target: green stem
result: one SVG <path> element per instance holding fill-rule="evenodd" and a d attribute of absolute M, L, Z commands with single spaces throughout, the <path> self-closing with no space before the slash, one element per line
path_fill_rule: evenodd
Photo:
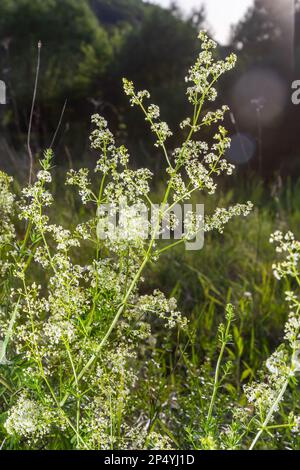
<path fill-rule="evenodd" d="M 221 365 L 223 358 L 228 339 L 229 337 L 229 333 L 231 325 L 231 318 L 229 318 L 227 324 L 223 341 L 222 342 L 221 348 L 218 359 L 215 371 L 213 390 L 210 403 L 206 422 L 207 426 L 210 424 L 217 394 L 219 386 L 220 381 L 219 380 Z"/>

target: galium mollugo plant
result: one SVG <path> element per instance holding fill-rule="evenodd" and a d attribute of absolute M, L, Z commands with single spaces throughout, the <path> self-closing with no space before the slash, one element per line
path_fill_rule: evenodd
<path fill-rule="evenodd" d="M 174 205 L 188 201 L 194 193 L 207 192 L 211 194 L 216 191 L 218 177 L 223 174 L 231 175 L 234 168 L 226 159 L 226 151 L 230 144 L 225 128 L 220 124 L 228 108 L 205 113 L 205 105 L 214 101 L 217 96 L 215 85 L 220 77 L 235 66 L 236 58 L 233 54 L 223 60 L 216 60 L 214 55 L 215 43 L 202 32 L 199 36 L 202 43 L 202 51 L 187 77 L 187 96 L 192 106 L 191 116 L 179 124 L 184 136 L 182 145 L 174 150 L 168 150 L 167 143 L 172 133 L 167 124 L 161 120 L 159 106 L 149 103 L 149 91 L 136 91 L 132 82 L 124 79 L 124 90 L 132 105 L 140 108 L 156 139 L 155 146 L 160 149 L 165 162 L 165 192 L 147 240 L 134 222 L 125 237 L 120 230 L 105 238 L 99 237 L 97 228 L 103 205 L 110 204 L 117 212 L 121 203 L 130 216 L 132 204 L 153 207 L 150 194 L 152 175 L 148 168 L 132 170 L 127 147 L 118 145 L 104 118 L 98 115 L 92 117 L 94 129 L 91 135 L 91 146 L 99 155 L 94 174 L 99 182 L 97 190 L 88 169 L 70 170 L 65 184 L 77 187 L 83 205 L 93 207 L 94 216 L 74 228 L 65 228 L 51 221 L 49 208 L 54 202 L 51 190 L 53 155 L 49 149 L 40 163 L 41 168 L 34 183 L 24 188 L 19 199 L 10 190 L 11 181 L 5 174 L 0 173 L 1 209 L 1 345 L 0 354 L 3 391 L 1 407 L 3 447 L 32 448 L 122 449 L 127 448 L 168 448 L 174 444 L 151 424 L 146 410 L 138 404 L 135 393 L 143 376 L 139 373 L 139 348 L 151 338 L 153 324 L 158 323 L 163 329 L 186 328 L 187 321 L 178 311 L 175 298 L 169 299 L 158 290 L 151 295 L 141 295 L 139 289 L 147 266 L 162 256 L 174 243 L 160 249 L 157 240 L 165 220 L 174 228 L 178 222 L 171 213 Z M 210 215 L 189 218 L 189 228 L 175 244 L 183 243 L 197 234 L 201 225 L 205 232 L 216 230 L 222 233 L 231 217 L 249 214 L 253 205 L 249 202 L 226 208 L 218 208 Z M 202 128 L 219 124 L 212 147 L 200 139 Z M 76 261 L 78 252 L 84 252 L 87 246 L 94 252 L 83 265 Z M 16 230 L 15 216 L 25 225 L 25 235 Z M 153 359 L 145 357 L 143 367 Z"/>
<path fill-rule="evenodd" d="M 289 412 L 289 396 L 292 388 L 297 386 L 299 370 L 300 320 L 300 304 L 297 293 L 300 286 L 299 267 L 300 244 L 295 238 L 292 232 L 284 233 L 277 231 L 270 236 L 270 242 L 276 246 L 276 251 L 282 259 L 273 265 L 273 271 L 275 278 L 279 280 L 284 279 L 291 281 L 292 290 L 286 291 L 286 300 L 288 307 L 288 317 L 284 329 L 284 340 L 266 362 L 264 371 L 262 371 L 260 379 L 244 387 L 244 392 L 250 406 L 235 410 L 235 423 L 231 430 L 231 435 L 235 434 L 236 444 L 240 446 L 245 438 L 250 439 L 247 448 L 251 450 L 258 448 L 265 448 L 268 439 L 272 441 L 276 440 L 280 441 L 280 434 L 285 431 L 290 433 L 289 444 L 293 443 L 293 436 L 297 435 L 299 430 L 299 417 L 295 414 L 293 409 Z M 239 437 L 232 429 L 237 429 L 237 422 L 242 424 Z"/>

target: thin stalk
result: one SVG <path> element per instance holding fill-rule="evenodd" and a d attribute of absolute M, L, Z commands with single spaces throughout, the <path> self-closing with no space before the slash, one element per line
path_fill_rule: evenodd
<path fill-rule="evenodd" d="M 232 318 L 230 317 L 229 317 L 226 328 L 219 355 L 215 371 L 214 379 L 213 392 L 211 398 L 208 412 L 207 417 L 206 424 L 209 425 L 211 421 L 213 410 L 215 403 L 217 394 L 219 387 L 220 382 L 219 379 L 221 366 L 226 346 L 228 341 Z"/>

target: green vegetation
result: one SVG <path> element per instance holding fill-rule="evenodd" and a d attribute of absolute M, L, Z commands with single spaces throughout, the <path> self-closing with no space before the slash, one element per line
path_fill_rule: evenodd
<path fill-rule="evenodd" d="M 132 106 L 139 108 L 154 137 L 154 145 L 161 156 L 160 166 L 164 171 L 161 187 L 151 194 L 150 185 L 153 175 L 148 168 L 133 169 L 128 150 L 117 142 L 105 119 L 96 113 L 92 118 L 91 146 L 98 156 L 93 173 L 86 168 L 70 169 L 66 179 L 67 188 L 62 191 L 60 171 L 55 177 L 52 149 L 45 152 L 33 183 L 21 189 L 5 172 L 0 174 L 1 229 L 0 246 L 1 275 L 0 410 L 1 448 L 8 449 L 274 449 L 299 449 L 299 366 L 300 302 L 297 294 L 300 287 L 299 257 L 300 244 L 289 230 L 298 228 L 299 216 L 297 206 L 299 187 L 287 184 L 283 191 L 273 186 L 271 199 L 264 186 L 253 182 L 243 187 L 232 177 L 229 189 L 224 186 L 234 169 L 225 156 L 231 142 L 222 123 L 228 107 L 210 110 L 218 94 L 215 85 L 222 76 L 234 68 L 236 60 L 234 53 L 219 61 L 215 42 L 200 32 L 201 52 L 186 76 L 189 114 L 176 130 L 177 148 L 170 150 L 173 135 L 167 123 L 161 120 L 159 107 L 149 102 L 149 91 L 136 91 L 132 81 L 123 79 L 124 90 Z M 165 229 L 177 230 L 179 219 L 170 213 L 175 204 L 193 202 L 205 203 L 205 215 L 188 212 L 184 220 L 184 230 L 177 241 L 156 243 L 157 235 Z M 154 201 L 160 205 L 150 226 L 149 237 L 144 238 L 145 220 L 137 222 L 132 209 L 153 208 Z M 121 226 L 102 237 L 103 223 L 107 223 L 106 204 L 112 204 Z M 203 251 L 187 252 L 182 247 L 202 231 L 207 235 Z M 126 214 L 128 226 L 121 217 L 121 207 Z M 70 187 L 77 187 L 79 198 Z"/>

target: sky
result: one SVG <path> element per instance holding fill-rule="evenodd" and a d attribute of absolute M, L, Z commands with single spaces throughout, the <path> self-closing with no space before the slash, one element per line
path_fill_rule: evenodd
<path fill-rule="evenodd" d="M 231 25 L 238 22 L 244 15 L 249 7 L 253 5 L 254 0 L 176 0 L 177 4 L 187 13 L 191 11 L 193 7 L 198 7 L 203 4 L 205 6 L 207 14 L 207 20 L 209 28 L 216 40 L 222 44 L 226 44 L 229 39 L 230 29 Z M 171 0 L 147 0 L 166 7 L 170 6 Z"/>

